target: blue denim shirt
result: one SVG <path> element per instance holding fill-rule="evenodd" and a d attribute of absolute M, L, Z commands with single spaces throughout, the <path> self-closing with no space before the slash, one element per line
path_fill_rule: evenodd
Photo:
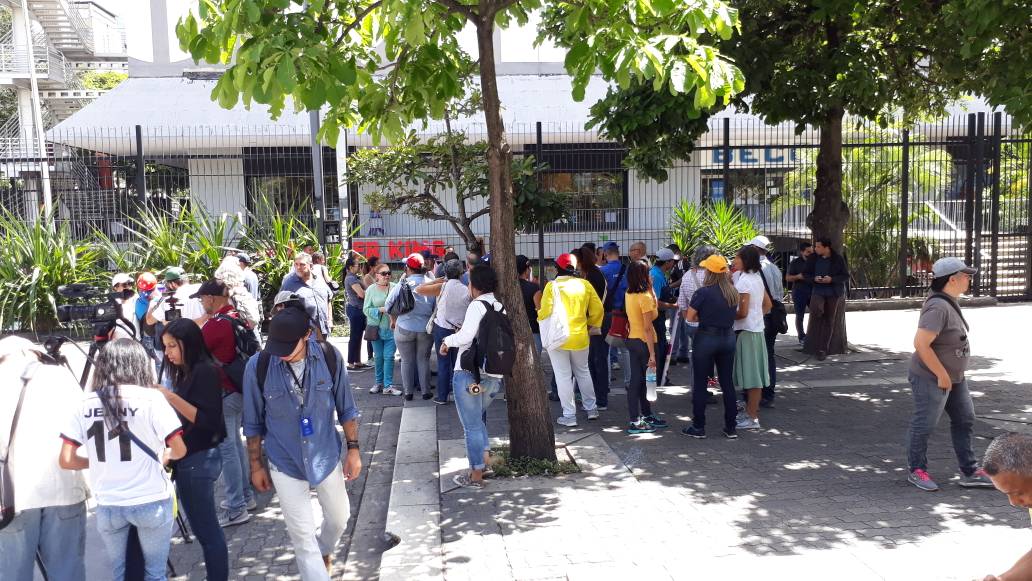
<path fill-rule="evenodd" d="M 413 333 L 425 333 L 427 324 L 433 312 L 436 299 L 432 297 L 422 296 L 415 293 L 414 289 L 425 281 L 425 276 L 420 274 L 416 275 L 410 274 L 405 279 L 393 287 L 385 302 L 385 307 L 389 310 L 391 305 L 395 302 L 403 284 L 407 284 L 412 288 L 415 301 L 413 310 L 398 316 L 396 323 L 397 327 Z"/>
<path fill-rule="evenodd" d="M 322 350 L 314 339 L 308 339 L 306 369 L 303 386 L 308 395 L 304 415 L 311 418 L 314 432 L 310 437 L 302 437 L 300 423 L 302 413 L 300 400 L 292 390 L 293 380 L 287 364 L 277 357 L 271 356 L 263 394 L 257 382 L 257 365 L 259 356 L 252 356 L 247 365 L 244 377 L 244 407 L 243 430 L 246 437 L 264 436 L 266 456 L 278 470 L 295 479 L 306 480 L 313 486 L 319 485 L 334 469 L 342 456 L 342 442 L 335 426 L 359 417 L 359 412 L 351 392 L 343 356 L 337 353 L 338 361 L 336 377 L 331 377 Z"/>
<path fill-rule="evenodd" d="M 613 309 L 623 310 L 624 307 L 625 295 L 627 288 L 627 274 L 625 269 L 624 276 L 621 278 L 619 286 L 614 289 L 615 284 L 623 265 L 620 261 L 611 261 L 599 267 L 606 279 L 609 292 L 615 293 L 612 303 Z"/>

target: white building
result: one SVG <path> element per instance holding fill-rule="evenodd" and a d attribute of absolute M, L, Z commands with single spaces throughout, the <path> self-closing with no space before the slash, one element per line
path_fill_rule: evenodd
<path fill-rule="evenodd" d="M 288 110 L 276 121 L 270 120 L 266 106 L 224 110 L 209 98 L 219 72 L 206 65 L 196 65 L 180 48 L 172 31 L 176 21 L 197 3 L 192 0 L 153 0 L 128 3 L 122 17 L 126 23 L 130 79 L 48 132 L 49 140 L 98 153 L 87 165 L 102 187 L 97 194 L 105 203 L 91 205 L 88 219 L 107 232 L 119 232 L 118 216 L 105 212 L 141 195 L 166 204 L 182 203 L 182 194 L 216 214 L 255 212 L 258 198 L 266 195 L 278 209 L 310 203 L 313 188 L 309 115 Z M 582 103 L 573 102 L 563 64 L 563 52 L 553 46 L 533 47 L 537 23 L 533 20 L 526 26 L 496 32 L 499 86 L 507 131 L 515 153 L 537 151 L 537 123 L 541 123 L 541 160 L 549 165 L 543 184 L 571 193 L 571 219 L 546 227 L 544 255 L 553 256 L 585 241 L 615 240 L 625 245 L 641 238 L 653 249 L 669 242 L 667 233 L 672 207 L 683 200 L 695 201 L 725 199 L 731 181 L 734 201 L 761 222 L 770 219 L 766 200 L 779 192 L 785 174 L 798 164 L 802 151 L 815 145 L 815 133 L 795 134 L 791 126 L 769 127 L 753 116 L 728 113 L 712 120 L 692 159 L 676 164 L 663 184 L 644 179 L 622 166 L 623 152 L 584 128 L 590 106 L 605 93 L 605 84 L 594 78 Z M 360 227 L 354 241 L 357 250 L 396 260 L 415 248 L 461 246 L 459 238 L 447 223 L 422 221 L 404 214 L 384 215 L 366 205 L 364 187 L 345 188 L 347 148 L 370 146 L 368 137 L 351 132 L 323 151 L 327 217 L 355 217 Z M 148 163 L 158 163 L 169 172 L 157 181 L 149 174 L 144 185 L 118 166 L 141 153 Z M 519 234 L 518 251 L 531 256 L 538 256 L 538 233 Z M 474 118 L 457 123 L 474 138 L 483 134 L 482 125 Z M 475 39 L 471 31 L 462 37 L 462 44 L 475 55 Z M 480 218 L 474 225 L 478 233 L 489 234 L 488 218 Z M 454 209 L 454 196 L 443 195 L 442 202 Z M 793 221 L 802 231 L 800 215 Z M 731 129 L 725 143 L 724 127 Z"/>

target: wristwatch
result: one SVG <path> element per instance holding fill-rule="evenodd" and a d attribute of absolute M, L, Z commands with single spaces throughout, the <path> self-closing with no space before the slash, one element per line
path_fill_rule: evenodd
<path fill-rule="evenodd" d="M 353 450 L 351 449 L 358 450 L 359 448 L 359 442 L 356 440 L 348 440 L 346 443 L 347 450 Z"/>

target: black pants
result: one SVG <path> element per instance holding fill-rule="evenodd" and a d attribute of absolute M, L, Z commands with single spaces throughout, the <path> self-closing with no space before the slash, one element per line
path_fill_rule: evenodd
<path fill-rule="evenodd" d="M 630 356 L 630 378 L 627 390 L 628 411 L 630 422 L 636 422 L 640 416 L 647 416 L 652 414 L 650 403 L 646 397 L 646 369 L 648 364 L 649 356 L 647 344 L 639 339 L 626 339 L 625 344 Z M 661 372 L 661 368 L 657 368 L 657 375 Z"/>
<path fill-rule="evenodd" d="M 665 368 L 667 357 L 668 342 L 666 334 L 666 318 L 663 314 L 667 311 L 660 310 L 659 315 L 653 323 L 656 334 L 655 352 L 657 365 L 657 379 L 660 385 L 664 385 L 662 376 Z M 647 360 L 647 347 L 646 349 L 646 362 Z"/>
<path fill-rule="evenodd" d="M 804 325 L 804 319 L 811 296 L 811 291 L 808 289 L 802 289 L 794 288 L 792 291 L 792 296 L 795 313 L 795 324 L 798 336 L 800 340 L 804 339 L 806 335 L 806 329 Z"/>
<path fill-rule="evenodd" d="M 348 345 L 348 351 L 347 364 L 353 364 L 361 363 L 361 348 L 363 339 L 363 335 L 366 328 L 366 317 L 361 308 L 350 304 L 346 306 L 346 314 L 349 321 L 350 335 Z"/>
<path fill-rule="evenodd" d="M 589 369 L 594 387 L 598 405 L 603 406 L 608 406 L 609 384 L 609 345 L 606 343 L 604 335 L 591 335 L 589 346 Z"/>
<path fill-rule="evenodd" d="M 692 401 L 693 410 L 692 417 L 692 425 L 703 430 L 705 426 L 705 415 L 708 397 L 707 386 L 709 374 L 715 366 L 723 397 L 724 413 L 724 428 L 729 431 L 735 431 L 737 410 L 735 391 L 732 378 L 736 345 L 736 335 L 729 329 L 725 332 L 699 330 L 693 339 L 693 352 L 692 356 L 693 376 Z"/>
<path fill-rule="evenodd" d="M 768 385 L 763 387 L 762 394 L 762 399 L 769 401 L 773 400 L 775 396 L 776 376 L 776 368 L 774 347 L 778 334 L 777 329 L 765 328 L 764 333 L 767 351 L 769 377 L 770 381 Z"/>
<path fill-rule="evenodd" d="M 834 334 L 835 320 L 840 309 L 844 308 L 844 297 L 813 294 L 810 303 L 810 312 L 808 346 L 812 344 L 812 350 L 814 354 L 822 352 L 827 353 Z"/>

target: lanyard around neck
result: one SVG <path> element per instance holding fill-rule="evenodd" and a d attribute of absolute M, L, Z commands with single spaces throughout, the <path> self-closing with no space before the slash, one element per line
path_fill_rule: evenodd
<path fill-rule="evenodd" d="M 301 399 L 300 404 L 302 409 L 304 409 L 307 403 L 308 390 L 305 389 L 305 379 L 307 376 L 309 370 L 309 366 L 306 361 L 305 369 L 300 379 L 296 375 L 290 362 L 284 362 L 290 375 L 293 380 L 297 390 L 300 394 Z M 293 392 L 295 390 L 289 390 Z"/>

